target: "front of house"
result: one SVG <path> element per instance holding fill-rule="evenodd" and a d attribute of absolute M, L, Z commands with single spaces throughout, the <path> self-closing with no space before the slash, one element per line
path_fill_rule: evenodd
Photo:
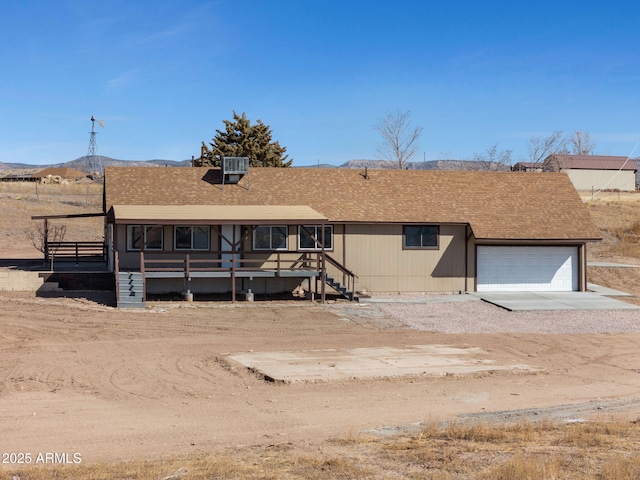
<path fill-rule="evenodd" d="M 416 171 L 291 168 L 254 168 L 241 175 L 228 176 L 218 169 L 177 168 L 106 167 L 104 205 L 106 217 L 111 268 L 118 274 L 139 275 L 144 294 L 173 292 L 212 293 L 238 292 L 271 293 L 305 290 L 324 297 L 325 292 L 340 293 L 351 299 L 354 292 L 453 292 L 499 290 L 586 290 L 586 244 L 601 237 L 567 175 L 548 173 L 533 176 L 500 172 Z"/>

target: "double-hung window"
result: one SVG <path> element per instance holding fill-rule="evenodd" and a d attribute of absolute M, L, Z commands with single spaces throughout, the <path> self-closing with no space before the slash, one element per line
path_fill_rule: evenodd
<path fill-rule="evenodd" d="M 174 250 L 209 250 L 210 243 L 209 238 L 210 231 L 208 226 L 176 226 L 174 230 Z"/>
<path fill-rule="evenodd" d="M 322 248 L 320 244 L 323 240 L 322 235 L 322 226 L 318 225 L 303 225 L 299 227 L 298 244 L 298 248 L 301 250 L 321 250 Z M 325 250 L 333 250 L 333 225 L 326 225 L 324 228 L 324 246 Z"/>
<path fill-rule="evenodd" d="M 253 236 L 253 250 L 287 250 L 287 233 L 288 231 L 287 226 L 258 226 L 254 229 Z"/>
<path fill-rule="evenodd" d="M 438 240 L 439 234 L 439 227 L 436 225 L 405 225 L 403 228 L 403 248 L 408 249 L 437 249 L 439 246 Z"/>
<path fill-rule="evenodd" d="M 127 225 L 127 250 L 163 250 L 163 226 L 147 225 Z"/>

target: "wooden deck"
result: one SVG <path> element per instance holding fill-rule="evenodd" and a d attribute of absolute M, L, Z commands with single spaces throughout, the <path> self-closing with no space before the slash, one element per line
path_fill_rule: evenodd
<path fill-rule="evenodd" d="M 306 252 L 292 251 L 272 252 L 262 255 L 251 252 L 230 252 L 226 251 L 192 252 L 181 254 L 174 252 L 158 252 L 140 251 L 139 268 L 127 268 L 122 271 L 137 272 L 141 280 L 142 298 L 146 298 L 146 280 L 151 279 L 184 279 L 188 282 L 194 279 L 229 279 L 233 302 L 236 296 L 236 279 L 271 278 L 298 278 L 308 280 L 311 289 L 311 279 L 316 279 L 315 293 L 324 301 L 326 284 L 352 300 L 356 275 L 324 252 Z M 327 262 L 343 274 L 342 283 L 327 276 Z M 116 283 L 119 278 L 119 266 L 118 251 L 115 255 L 116 275 Z"/>

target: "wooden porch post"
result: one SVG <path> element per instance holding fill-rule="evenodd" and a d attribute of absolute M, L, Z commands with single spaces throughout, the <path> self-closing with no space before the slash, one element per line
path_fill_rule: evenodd
<path fill-rule="evenodd" d="M 143 302 L 146 301 L 146 280 L 144 258 L 144 247 L 140 252 L 140 269 L 142 280 L 142 288 L 143 286 L 142 298 Z"/>
<path fill-rule="evenodd" d="M 114 271 L 115 275 L 116 295 L 116 302 L 120 301 L 119 300 L 120 285 L 119 280 L 119 255 L 117 250 L 115 250 L 114 253 Z"/>
<path fill-rule="evenodd" d="M 236 235 L 236 230 L 235 225 L 232 225 L 232 231 L 231 254 L 231 271 L 232 293 L 232 303 L 236 303 L 236 292 L 235 261 Z"/>
<path fill-rule="evenodd" d="M 321 235 L 321 281 L 322 279 L 321 288 L 321 303 L 325 303 L 326 298 L 325 294 L 326 286 L 326 272 L 325 249 L 325 224 L 324 221 L 321 225 L 322 232 Z"/>

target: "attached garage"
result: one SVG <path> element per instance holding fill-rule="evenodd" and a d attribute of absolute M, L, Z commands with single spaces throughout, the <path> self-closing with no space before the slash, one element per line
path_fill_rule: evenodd
<path fill-rule="evenodd" d="M 477 246 L 477 291 L 579 291 L 579 264 L 578 247 L 572 246 Z"/>

